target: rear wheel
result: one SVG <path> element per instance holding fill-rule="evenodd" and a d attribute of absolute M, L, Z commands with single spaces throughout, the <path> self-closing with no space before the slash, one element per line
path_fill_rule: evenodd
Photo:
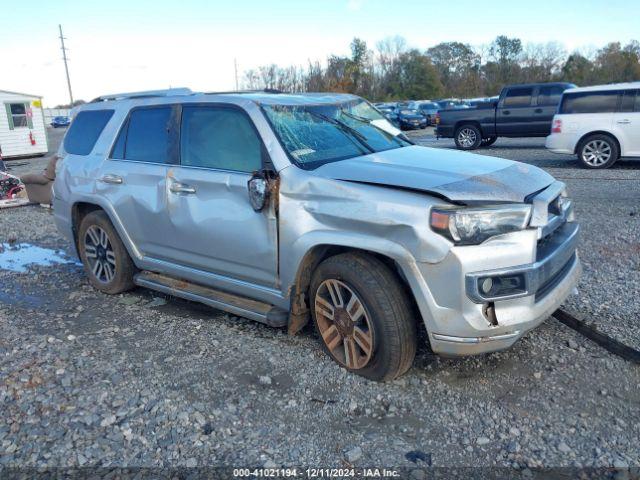
<path fill-rule="evenodd" d="M 108 217 L 104 211 L 94 211 L 85 216 L 82 220 L 78 232 L 78 247 L 81 260 L 90 283 L 97 289 L 105 293 L 112 294 L 120 293 L 130 289 L 134 286 L 133 281 L 133 276 L 135 272 L 135 267 L 125 247 Z"/>
<path fill-rule="evenodd" d="M 497 139 L 497 136 L 494 136 L 483 139 L 482 138 L 481 145 L 483 147 L 487 147 L 495 143 Z"/>
<path fill-rule="evenodd" d="M 325 350 L 335 361 L 349 370 L 372 380 L 381 381 L 394 379 L 407 371 L 413 362 L 417 346 L 416 327 L 409 300 L 397 277 L 384 263 L 371 255 L 348 253 L 335 256 L 323 261 L 313 274 L 310 291 L 312 306 L 312 316 Z"/>
<path fill-rule="evenodd" d="M 477 149 L 480 145 L 482 140 L 482 136 L 479 128 L 474 125 L 469 124 L 460 126 L 456 129 L 454 137 L 457 148 L 463 150 L 470 150 Z"/>
<path fill-rule="evenodd" d="M 593 169 L 602 169 L 610 167 L 617 161 L 619 154 L 618 146 L 614 139 L 607 135 L 600 134 L 596 134 L 583 139 L 580 143 L 577 149 L 577 155 L 583 167 Z"/>

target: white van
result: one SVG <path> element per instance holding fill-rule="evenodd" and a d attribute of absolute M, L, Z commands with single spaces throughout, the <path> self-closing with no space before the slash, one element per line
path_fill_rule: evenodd
<path fill-rule="evenodd" d="M 595 169 L 611 167 L 620 157 L 640 157 L 640 82 L 614 84 L 577 88 L 565 90 L 552 124 L 552 132 L 546 139 L 546 148 L 555 153 L 576 154 L 583 167 Z"/>

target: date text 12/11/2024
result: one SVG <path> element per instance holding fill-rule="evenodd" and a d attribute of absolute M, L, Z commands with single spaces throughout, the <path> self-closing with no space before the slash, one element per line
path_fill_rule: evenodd
<path fill-rule="evenodd" d="M 248 468 L 242 469 L 233 469 L 233 476 L 237 478 L 248 477 L 276 478 L 280 477 L 287 478 L 397 478 L 401 475 L 397 470 L 382 468 L 308 468 L 304 469 L 292 468 L 260 468 L 252 469 Z"/>

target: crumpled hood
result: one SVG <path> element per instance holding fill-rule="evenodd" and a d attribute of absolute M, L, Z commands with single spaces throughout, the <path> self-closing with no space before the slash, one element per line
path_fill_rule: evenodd
<path fill-rule="evenodd" d="M 528 195 L 546 188 L 554 181 L 553 177 L 541 169 L 531 165 L 498 158 L 445 149 L 410 146 L 326 164 L 316 169 L 314 173 L 326 178 L 418 190 L 444 197 L 450 201 L 466 203 L 489 202 L 523 202 Z"/>

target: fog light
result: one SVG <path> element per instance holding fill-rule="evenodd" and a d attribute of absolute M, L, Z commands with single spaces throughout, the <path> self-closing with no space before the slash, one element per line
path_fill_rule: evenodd
<path fill-rule="evenodd" d="M 483 293 L 488 294 L 491 290 L 493 286 L 493 281 L 489 276 L 482 281 L 481 288 Z"/>
<path fill-rule="evenodd" d="M 523 274 L 517 274 L 515 275 L 484 277 L 478 279 L 478 287 L 480 292 L 484 297 L 491 298 L 503 297 L 526 293 L 525 279 Z"/>

